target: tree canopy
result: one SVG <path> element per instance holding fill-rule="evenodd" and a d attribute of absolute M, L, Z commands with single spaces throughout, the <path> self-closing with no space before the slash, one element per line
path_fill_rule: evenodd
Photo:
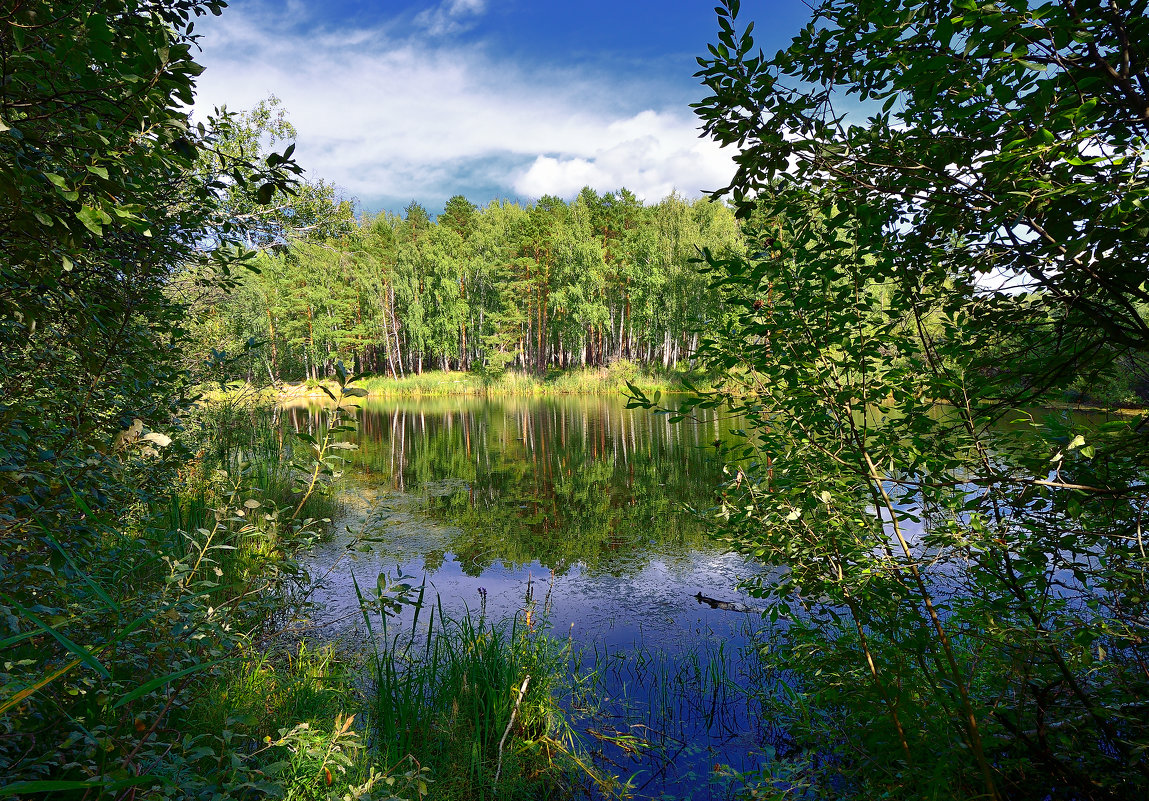
<path fill-rule="evenodd" d="M 178 357 L 185 329 L 181 309 L 166 289 L 176 271 L 196 264 L 202 280 L 229 283 L 253 254 L 247 245 L 263 221 L 258 214 L 239 214 L 230 199 L 248 194 L 256 205 L 297 186 L 299 169 L 288 153 L 277 153 L 260 162 L 226 145 L 236 121 L 228 112 L 193 127 L 186 114 L 201 67 L 192 59 L 194 18 L 223 9 L 217 0 L 111 0 L 63 11 L 55 3 L 22 0 L 0 11 L 5 30 L 0 47 L 0 230 L 6 256 L 0 266 L 0 329 L 10 346 L 1 369 L 5 468 L 0 482 L 4 502 L 28 509 L 70 501 L 60 475 L 99 497 L 118 484 L 96 469 L 113 436 L 137 418 L 156 428 L 168 425 L 181 381 Z"/>
<path fill-rule="evenodd" d="M 740 26 L 738 0 L 722 0 L 717 42 L 698 64 L 710 95 L 695 107 L 707 133 L 740 151 L 730 192 L 748 229 L 749 258 L 706 256 L 714 285 L 736 313 L 703 340 L 699 357 L 728 376 L 724 386 L 669 411 L 681 417 L 697 406 L 724 405 L 746 418 L 746 440 L 728 452 L 731 475 L 716 525 L 742 551 L 781 567 L 757 588 L 788 627 L 779 665 L 809 700 L 802 715 L 784 698 L 775 712 L 790 723 L 802 754 L 828 758 L 779 760 L 773 771 L 829 795 L 1126 798 L 1145 782 L 1146 561 L 1140 522 L 1147 501 L 1143 418 L 1091 419 L 1033 407 L 1059 403 L 1076 381 L 1101 382 L 1129 363 L 1144 365 L 1147 287 L 1146 151 L 1149 23 L 1144 3 L 825 0 L 787 48 L 770 57 L 755 49 L 752 25 Z"/>
<path fill-rule="evenodd" d="M 411 204 L 403 217 L 385 213 L 321 232 L 311 228 L 260 257 L 258 274 L 248 274 L 228 297 L 209 297 L 195 304 L 192 361 L 201 361 L 214 350 L 242 357 L 232 361 L 228 378 L 285 380 L 328 377 L 338 360 L 397 377 L 427 368 L 500 370 L 508 366 L 529 370 L 605 364 L 622 359 L 673 366 L 690 357 L 699 329 L 724 311 L 691 262 L 701 247 L 726 255 L 744 248 L 738 224 L 728 206 L 705 199 L 689 203 L 675 194 L 648 207 L 627 191 L 599 194 L 587 187 L 572 203 L 548 196 L 529 206 L 494 201 L 479 209 L 461 196 L 452 198 L 435 221 L 419 204 Z M 266 344 L 259 352 L 243 350 L 249 339 Z"/>

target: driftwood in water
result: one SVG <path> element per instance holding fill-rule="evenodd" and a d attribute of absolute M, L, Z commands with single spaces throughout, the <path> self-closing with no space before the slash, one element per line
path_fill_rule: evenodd
<path fill-rule="evenodd" d="M 759 613 L 763 611 L 752 607 L 742 603 L 725 601 L 705 596 L 700 592 L 693 597 L 701 604 L 704 603 L 708 605 L 712 608 L 745 613 Z"/>

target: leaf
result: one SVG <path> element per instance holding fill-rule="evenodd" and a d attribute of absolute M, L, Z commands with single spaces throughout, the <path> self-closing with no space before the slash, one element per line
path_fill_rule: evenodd
<path fill-rule="evenodd" d="M 170 780 L 156 775 L 146 775 L 111 781 L 107 781 L 100 779 L 81 781 L 49 780 L 16 782 L 0 787 L 0 798 L 23 794 L 46 793 L 74 790 L 85 790 L 93 788 L 100 788 L 107 791 L 148 784 L 162 784 L 170 787 Z"/>
<path fill-rule="evenodd" d="M 2 714 L 53 681 L 81 664 L 81 659 L 76 659 L 45 676 L 31 686 L 21 690 L 0 704 L 0 714 Z M 15 640 L 19 638 L 11 638 L 6 642 Z"/>
<path fill-rule="evenodd" d="M 153 679 L 120 697 L 111 708 L 116 709 L 131 701 L 146 695 L 155 689 L 174 680 L 229 661 L 229 657 L 209 662 L 196 664 L 164 676 Z"/>
<path fill-rule="evenodd" d="M 72 568 L 104 603 L 118 614 L 120 610 L 119 605 L 84 571 L 79 568 L 71 557 L 56 540 L 47 531 L 43 524 L 39 523 L 40 528 L 45 532 L 45 540 L 57 550 Z"/>
<path fill-rule="evenodd" d="M 171 146 L 175 153 L 185 159 L 189 160 L 194 160 L 197 155 L 197 150 L 194 144 L 190 140 L 185 137 L 179 137 L 172 141 Z"/>
<path fill-rule="evenodd" d="M 170 446 L 173 440 L 167 435 L 157 432 L 149 432 L 141 437 L 140 441 L 152 442 L 156 444 L 160 447 L 165 447 Z"/>
<path fill-rule="evenodd" d="M 369 397 L 370 394 L 368 390 L 360 387 L 348 387 L 344 389 L 344 395 L 352 397 Z"/>
<path fill-rule="evenodd" d="M 78 220 L 91 232 L 97 236 L 103 236 L 102 225 L 99 214 L 96 210 L 89 206 L 85 205 L 75 215 Z"/>
<path fill-rule="evenodd" d="M 264 183 L 257 189 L 256 200 L 261 205 L 269 205 L 275 193 L 276 188 L 273 183 Z"/>
<path fill-rule="evenodd" d="M 953 21 L 949 16 L 945 16 L 938 22 L 934 32 L 935 37 L 942 48 L 948 48 L 952 39 L 954 32 L 954 26 Z"/>
<path fill-rule="evenodd" d="M 24 607 L 16 601 L 5 594 L 0 593 L 0 597 L 4 598 L 7 602 L 20 611 L 22 615 L 36 625 L 40 630 L 56 639 L 58 643 L 84 663 L 105 678 L 111 678 L 110 674 L 107 670 L 95 657 L 89 650 L 78 644 L 40 619 L 37 615 Z"/>

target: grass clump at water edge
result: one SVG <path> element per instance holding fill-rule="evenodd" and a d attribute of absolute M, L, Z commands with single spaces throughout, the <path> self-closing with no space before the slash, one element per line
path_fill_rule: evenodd
<path fill-rule="evenodd" d="M 618 782 L 591 769 L 581 755 L 581 744 L 568 724 L 559 700 L 570 648 L 569 642 L 555 639 L 546 631 L 545 615 L 538 617 L 529 584 L 524 609 L 508 620 L 492 623 L 482 611 L 454 618 L 444 614 L 441 603 L 424 606 L 424 586 L 388 582 L 384 576 L 368 601 L 356 583 L 370 639 L 377 645 L 370 657 L 372 741 L 377 754 L 387 764 L 415 754 L 434 782 L 430 791 L 432 798 L 467 799 L 531 799 L 572 796 L 589 783 L 605 796 L 615 795 Z M 404 604 L 415 607 L 410 629 L 392 634 L 387 620 Z M 379 629 L 372 622 L 371 608 L 378 608 Z"/>
<path fill-rule="evenodd" d="M 385 789 L 388 798 L 417 798 L 427 794 L 426 772 L 406 758 L 384 770 L 368 747 L 369 733 L 361 724 L 364 699 L 355 686 L 355 663 L 329 646 L 314 649 L 301 642 L 297 650 L 252 652 L 217 677 L 205 693 L 200 694 L 175 724 L 199 733 L 183 741 L 185 755 L 218 763 L 203 766 L 218 773 L 221 784 L 233 792 L 255 792 L 291 800 L 379 798 L 378 791 Z M 232 753 L 230 763 L 218 762 L 219 753 Z"/>

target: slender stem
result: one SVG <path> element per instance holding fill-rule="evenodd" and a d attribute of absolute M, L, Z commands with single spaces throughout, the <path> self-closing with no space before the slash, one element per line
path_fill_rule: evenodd
<path fill-rule="evenodd" d="M 492 788 L 497 798 L 497 786 L 501 772 L 503 755 L 505 744 L 513 725 L 517 713 L 528 686 L 531 676 L 527 674 L 518 690 L 518 695 L 506 727 L 499 744 L 498 749 L 498 757 L 497 768 Z"/>
<path fill-rule="evenodd" d="M 949 666 L 964 711 L 970 743 L 983 776 L 988 796 L 992 799 L 1000 798 L 993 779 L 992 771 L 986 758 L 976 717 L 959 667 L 947 634 L 934 605 L 930 594 L 913 558 L 912 552 L 902 532 L 894 505 L 868 452 L 863 450 L 862 455 L 889 514 L 895 536 L 907 561 L 907 566 L 921 597 Z"/>

